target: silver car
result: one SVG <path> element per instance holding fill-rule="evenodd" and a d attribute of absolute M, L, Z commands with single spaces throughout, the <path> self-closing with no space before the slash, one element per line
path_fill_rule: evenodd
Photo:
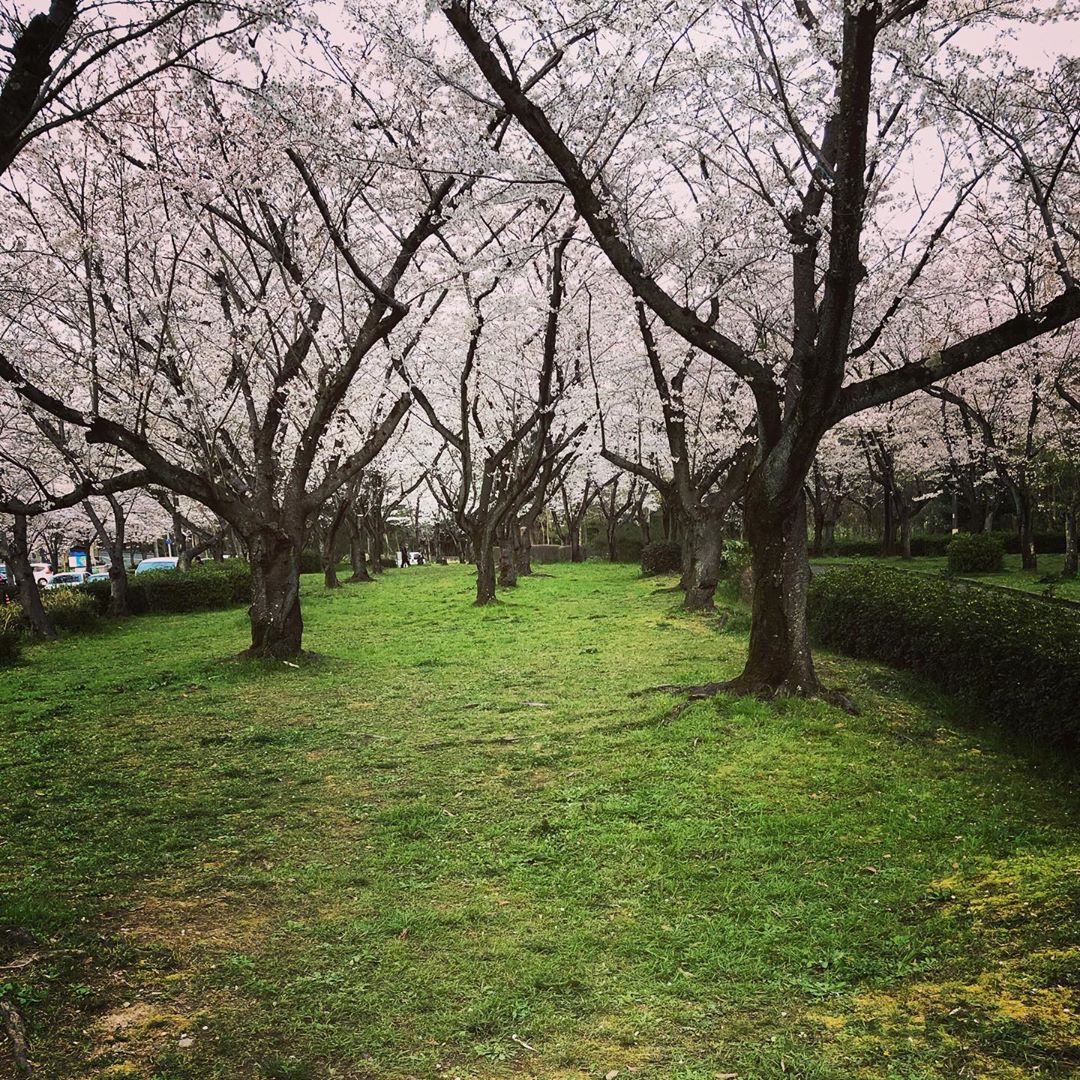
<path fill-rule="evenodd" d="M 89 575 L 86 571 L 68 571 L 54 574 L 44 583 L 43 588 L 49 590 L 59 588 L 79 586 L 85 583 Z"/>
<path fill-rule="evenodd" d="M 154 557 L 140 561 L 135 570 L 136 574 L 153 571 L 169 571 L 177 569 L 178 561 L 178 557 Z"/>

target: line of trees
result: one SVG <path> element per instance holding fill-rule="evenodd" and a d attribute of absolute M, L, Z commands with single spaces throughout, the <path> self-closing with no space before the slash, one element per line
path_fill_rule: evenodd
<path fill-rule="evenodd" d="M 303 648 L 299 577 L 304 548 L 320 547 L 330 588 L 346 537 L 354 581 L 379 573 L 388 515 L 411 500 L 477 568 L 477 604 L 530 572 L 529 546 L 544 520 L 580 555 L 583 520 L 602 519 L 610 550 L 627 520 L 648 539 L 654 507 L 683 547 L 687 607 L 712 606 L 725 530 L 744 533 L 752 555 L 753 615 L 747 667 L 730 689 L 761 694 L 822 695 L 806 635 L 808 549 L 825 550 L 852 505 L 879 514 L 886 544 L 904 552 L 927 508 L 947 492 L 966 526 L 985 529 L 1007 501 L 1030 566 L 1036 520 L 1051 516 L 1076 544 L 1078 371 L 1071 326 L 1079 317 L 1080 96 L 1074 56 L 1033 69 L 990 40 L 1002 21 L 992 6 L 941 15 L 920 0 L 698 8 L 602 5 L 572 17 L 558 4 L 449 0 L 428 15 L 387 3 L 318 31 L 305 4 L 257 10 L 182 4 L 85 39 L 89 67 L 70 59 L 79 22 L 53 16 L 45 45 L 40 22 L 16 27 L 0 107 L 12 135 L 3 191 L 9 245 L 0 258 L 6 318 L 0 334 L 1 511 L 49 515 L 83 501 L 97 537 L 120 550 L 136 488 L 179 524 L 200 506 L 206 542 L 235 534 L 252 563 L 251 654 L 288 658 Z M 35 110 L 7 109 L 30 56 L 39 72 L 61 54 L 66 65 L 41 75 Z"/>

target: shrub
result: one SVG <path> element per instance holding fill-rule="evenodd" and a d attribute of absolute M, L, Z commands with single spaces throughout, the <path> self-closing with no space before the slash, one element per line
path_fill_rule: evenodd
<path fill-rule="evenodd" d="M 0 606 L 0 662 L 9 662 L 18 659 L 21 653 L 22 623 L 23 612 L 21 607 L 14 603 L 5 603 Z"/>
<path fill-rule="evenodd" d="M 742 576 L 751 563 L 751 559 L 749 546 L 745 540 L 726 540 L 722 549 L 720 572 L 721 578 L 737 590 L 741 589 Z"/>
<path fill-rule="evenodd" d="M 85 631 L 94 627 L 100 619 L 97 604 L 93 598 L 85 594 L 81 588 L 67 587 L 43 591 L 41 597 L 42 605 L 47 615 L 59 633 L 69 633 Z"/>
<path fill-rule="evenodd" d="M 1003 547 L 998 537 L 987 534 L 970 534 L 960 533 L 953 536 L 947 547 L 948 567 L 950 571 L 957 573 L 989 572 L 1000 571 L 1003 566 Z"/>
<path fill-rule="evenodd" d="M 1041 743 L 1074 746 L 1080 742 L 1080 623 L 1075 612 L 1020 593 L 986 589 L 875 566 L 833 569 L 813 579 L 810 591 L 811 630 L 817 641 L 857 657 L 866 657 L 914 670 L 935 680 L 947 690 L 964 694 L 982 709 L 989 720 Z"/>
<path fill-rule="evenodd" d="M 675 541 L 666 540 L 650 543 L 641 549 L 640 562 L 642 573 L 646 575 L 653 575 L 680 572 L 682 565 L 682 546 Z"/>
<path fill-rule="evenodd" d="M 850 539 L 840 539 L 835 541 L 833 554 L 843 557 L 857 557 L 864 556 L 871 557 L 881 554 L 881 540 Z"/>
<path fill-rule="evenodd" d="M 321 553 L 317 550 L 313 549 L 305 549 L 301 552 L 300 561 L 300 571 L 302 574 L 313 573 L 322 573 L 323 569 L 323 565 Z"/>
<path fill-rule="evenodd" d="M 219 563 L 205 563 L 196 565 L 189 571 L 151 571 L 131 577 L 129 584 L 132 608 L 137 613 L 179 613 L 223 608 L 250 601 L 251 574 L 249 564 L 240 560 L 229 560 Z"/>

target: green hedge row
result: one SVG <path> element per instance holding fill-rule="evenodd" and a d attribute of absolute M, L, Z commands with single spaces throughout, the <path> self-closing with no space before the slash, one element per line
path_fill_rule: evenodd
<path fill-rule="evenodd" d="M 222 563 L 203 563 L 186 573 L 177 571 L 151 571 L 129 577 L 129 602 L 133 614 L 162 613 L 181 613 L 219 609 L 250 602 L 250 566 L 242 560 L 229 560 Z M 108 611 L 111 585 L 103 581 L 88 583 L 82 586 L 42 591 L 42 603 L 58 632 L 66 633 L 90 630 Z M 29 627 L 21 605 L 12 602 L 0 605 L 0 661 L 17 659 Z"/>
<path fill-rule="evenodd" d="M 946 555 L 948 547 L 953 538 L 953 534 L 917 534 L 912 537 L 911 550 L 913 557 L 942 557 Z M 881 555 L 881 539 L 858 539 L 850 538 L 836 540 L 832 554 L 843 557 L 874 556 Z M 1063 554 L 1065 547 L 1064 532 L 1036 532 L 1034 539 L 1036 552 L 1040 554 Z M 988 534 L 975 534 L 992 536 L 1000 542 L 1005 553 L 1018 554 L 1020 550 L 1019 537 L 1015 532 L 995 532 Z"/>
<path fill-rule="evenodd" d="M 979 706 L 989 719 L 1038 743 L 1076 747 L 1080 742 L 1080 620 L 1075 612 L 1021 594 L 1000 590 L 987 590 L 882 567 L 862 566 L 832 569 L 814 578 L 810 591 L 811 630 L 817 642 L 857 657 L 870 658 L 914 670 L 932 678 L 947 690 L 963 694 Z"/>
<path fill-rule="evenodd" d="M 861 539 L 850 538 L 836 540 L 833 551 L 829 553 L 844 557 L 877 556 L 881 554 L 882 546 L 880 538 L 872 539 Z M 914 557 L 933 556 L 944 556 L 949 542 L 952 538 L 952 534 L 920 534 L 912 537 L 911 544 L 911 552 Z"/>
<path fill-rule="evenodd" d="M 130 607 L 134 614 L 159 613 L 180 613 L 223 608 L 250 601 L 251 572 L 248 562 L 237 559 L 198 564 L 187 572 L 164 570 L 130 575 L 128 586 Z M 100 613 L 108 612 L 110 583 L 105 581 L 87 583 L 79 589 L 94 598 Z"/>

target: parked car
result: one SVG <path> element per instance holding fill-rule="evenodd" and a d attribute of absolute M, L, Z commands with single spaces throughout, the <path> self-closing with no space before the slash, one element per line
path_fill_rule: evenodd
<path fill-rule="evenodd" d="M 89 576 L 87 572 L 83 571 L 67 571 L 60 573 L 52 574 L 42 587 L 47 590 L 65 587 L 72 587 L 84 584 Z"/>
<path fill-rule="evenodd" d="M 35 583 L 43 587 L 48 581 L 52 575 L 52 570 L 50 564 L 40 563 L 32 563 L 31 566 L 34 577 Z M 0 564 L 0 585 L 13 584 L 13 580 L 5 564 Z"/>
<path fill-rule="evenodd" d="M 95 572 L 87 576 L 86 583 L 105 581 L 109 581 L 109 576 L 108 572 Z"/>
<path fill-rule="evenodd" d="M 140 561 L 135 570 L 136 574 L 153 571 L 163 571 L 176 570 L 178 563 L 178 557 L 154 557 Z"/>

